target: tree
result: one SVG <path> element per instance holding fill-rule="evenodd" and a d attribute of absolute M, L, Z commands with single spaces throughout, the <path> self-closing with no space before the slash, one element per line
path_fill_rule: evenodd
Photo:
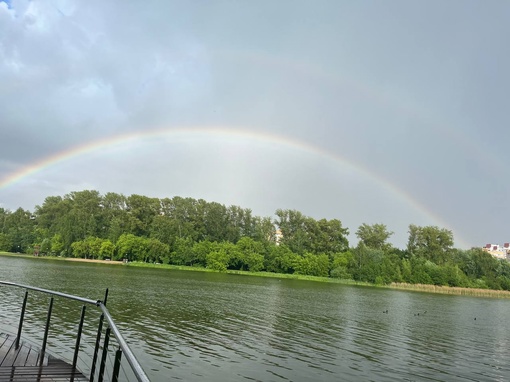
<path fill-rule="evenodd" d="M 262 254 L 264 250 L 262 243 L 254 241 L 254 240 L 248 237 L 242 237 L 236 245 L 243 258 L 243 265 L 241 266 L 241 270 L 245 264 L 249 271 L 256 272 L 262 270 L 264 267 L 264 257 Z"/>
<path fill-rule="evenodd" d="M 162 259 L 168 256 L 169 252 L 169 246 L 154 238 L 150 238 L 144 240 L 146 248 L 145 255 L 143 262 L 161 262 L 161 258 Z"/>
<path fill-rule="evenodd" d="M 101 238 L 95 237 L 87 237 L 85 240 L 86 243 L 88 248 L 88 254 L 90 258 L 100 258 L 101 248 L 103 241 Z"/>
<path fill-rule="evenodd" d="M 64 244 L 63 239 L 61 235 L 57 233 L 52 237 L 51 242 L 51 253 L 55 255 L 61 255 L 64 249 Z"/>
<path fill-rule="evenodd" d="M 437 264 L 441 265 L 443 264 L 452 258 L 453 240 L 453 235 L 451 231 L 446 229 L 441 229 L 435 226 L 428 226 L 422 227 L 411 224 L 409 227 L 409 236 L 407 248 L 409 252 L 415 255 L 423 257 Z"/>
<path fill-rule="evenodd" d="M 359 239 L 366 247 L 374 249 L 387 250 L 392 246 L 386 242 L 392 234 L 393 236 L 393 232 L 387 230 L 386 225 L 382 224 L 376 224 L 370 225 L 363 223 L 356 232 L 356 235 Z"/>
<path fill-rule="evenodd" d="M 100 258 L 103 259 L 112 259 L 114 255 L 115 249 L 115 245 L 109 240 L 105 240 L 101 243 L 100 252 Z"/>
<path fill-rule="evenodd" d="M 177 265 L 189 265 L 193 264 L 194 257 L 193 248 L 193 240 L 190 238 L 183 238 L 177 237 L 174 243 L 173 250 L 170 255 L 170 263 Z"/>
<path fill-rule="evenodd" d="M 301 212 L 294 210 L 286 210 L 278 209 L 275 213 L 278 218 L 275 223 L 280 229 L 283 236 L 280 243 L 287 245 L 291 250 L 291 251 L 301 255 L 305 250 L 306 233 L 305 228 L 305 223 L 306 217 Z"/>
<path fill-rule="evenodd" d="M 85 241 L 77 241 L 72 243 L 71 247 L 73 256 L 77 258 L 86 258 L 86 257 L 88 253 L 88 247 Z"/>
<path fill-rule="evenodd" d="M 211 252 L 206 256 L 206 260 L 207 268 L 220 271 L 226 271 L 230 258 L 229 254 L 227 252 L 224 248 L 221 248 L 216 251 Z"/>
<path fill-rule="evenodd" d="M 382 275 L 382 269 L 381 269 L 384 257 L 384 253 L 382 250 L 369 248 L 361 242 L 353 250 L 353 254 L 354 260 L 349 270 L 355 280 L 360 281 L 364 281 L 374 283 L 377 277 Z"/>
<path fill-rule="evenodd" d="M 218 250 L 220 245 L 216 242 L 211 242 L 206 240 L 194 244 L 192 248 L 192 256 L 189 265 L 193 266 L 195 265 L 199 265 L 206 268 L 206 262 L 207 254 Z"/>
<path fill-rule="evenodd" d="M 9 251 L 12 249 L 12 245 L 13 247 L 12 241 L 9 236 L 3 233 L 0 233 L 0 251 Z"/>
<path fill-rule="evenodd" d="M 116 244 L 116 253 L 115 260 L 121 260 L 125 258 L 130 261 L 134 261 L 138 260 L 143 257 L 143 251 L 144 249 L 142 243 L 141 238 L 136 236 L 132 234 L 122 234 L 119 238 Z"/>
<path fill-rule="evenodd" d="M 270 247 L 265 259 L 265 269 L 270 272 L 281 273 L 288 273 L 292 274 L 295 270 L 295 265 L 299 258 L 299 256 L 291 251 L 284 243 L 280 245 L 273 245 Z"/>
<path fill-rule="evenodd" d="M 203 208 L 204 214 L 203 216 L 204 218 L 203 222 L 204 226 L 204 239 L 211 241 L 217 241 L 219 242 L 227 240 L 227 223 L 228 219 L 227 214 L 227 210 L 225 206 L 216 202 L 208 203 L 200 199 L 199 202 Z"/>
<path fill-rule="evenodd" d="M 295 267 L 296 273 L 305 275 L 327 277 L 329 274 L 329 258 L 326 254 L 316 255 L 306 252 L 303 257 L 299 257 L 296 262 Z"/>
<path fill-rule="evenodd" d="M 138 236 L 149 236 L 149 228 L 153 220 L 160 212 L 160 203 L 159 199 L 133 194 L 128 197 L 126 201 L 126 208 L 130 233 L 132 233 Z"/>
<path fill-rule="evenodd" d="M 322 219 L 318 221 L 310 217 L 304 216 L 301 212 L 294 210 L 284 210 L 278 209 L 275 214 L 279 217 L 275 222 L 282 232 L 283 237 L 281 242 L 286 245 L 295 253 L 302 255 L 306 252 L 310 252 L 316 254 L 331 254 L 344 251 L 348 248 L 348 242 L 347 237 L 348 233 L 348 229 L 342 227 L 340 220 L 336 219 L 330 220 Z"/>
<path fill-rule="evenodd" d="M 41 242 L 40 248 L 40 252 L 42 255 L 46 255 L 50 254 L 51 250 L 51 240 L 47 238 Z"/>
<path fill-rule="evenodd" d="M 266 244 L 275 243 L 275 227 L 270 217 L 255 217 L 253 220 L 253 236 L 254 240 Z"/>
<path fill-rule="evenodd" d="M 26 252 L 33 245 L 35 237 L 35 220 L 30 212 L 30 211 L 19 208 L 13 212 L 8 212 L 4 215 L 3 232 L 7 235 L 8 239 L 7 241 L 11 243 L 11 247 L 9 250 L 13 252 Z"/>
<path fill-rule="evenodd" d="M 331 277 L 345 279 L 352 279 L 352 275 L 350 274 L 348 270 L 350 266 L 354 261 L 354 257 L 351 251 L 347 251 L 342 253 L 337 253 L 332 256 L 333 260 L 330 273 Z"/>

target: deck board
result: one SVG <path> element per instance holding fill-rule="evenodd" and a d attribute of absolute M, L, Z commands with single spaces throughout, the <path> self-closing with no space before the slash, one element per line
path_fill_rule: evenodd
<path fill-rule="evenodd" d="M 88 381 L 88 378 L 78 371 L 73 369 L 71 365 L 64 361 L 50 356 L 45 356 L 44 361 L 42 366 L 38 365 L 38 361 L 40 354 L 38 350 L 28 343 L 20 342 L 20 345 L 16 350 L 15 345 L 15 336 L 7 334 L 0 333 L 0 382 L 30 382 L 37 381 L 41 382 Z"/>
<path fill-rule="evenodd" d="M 31 348 L 27 356 L 26 362 L 25 365 L 37 365 L 37 361 L 39 357 L 39 353 L 38 350 L 31 347 Z"/>

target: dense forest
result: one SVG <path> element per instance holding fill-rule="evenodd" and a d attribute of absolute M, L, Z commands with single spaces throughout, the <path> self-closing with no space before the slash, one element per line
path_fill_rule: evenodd
<path fill-rule="evenodd" d="M 347 239 L 348 231 L 339 220 L 316 220 L 295 210 L 276 210 L 275 218 L 254 216 L 250 209 L 181 197 L 159 199 L 138 195 L 125 196 L 117 193 L 101 194 L 91 189 L 60 196 L 50 196 L 32 212 L 21 208 L 11 211 L 0 208 L 0 251 L 59 256 L 151 262 L 202 267 L 223 271 L 229 269 L 286 273 L 331 277 L 382 284 L 401 282 L 510 290 L 510 263 L 493 257 L 478 247 L 467 250 L 455 249 L 452 231 L 439 227 L 410 225 L 408 243 L 405 249 L 394 248 L 388 241 L 392 234 L 384 224 L 363 224 L 355 231 L 359 241 L 355 247 L 350 247 Z"/>

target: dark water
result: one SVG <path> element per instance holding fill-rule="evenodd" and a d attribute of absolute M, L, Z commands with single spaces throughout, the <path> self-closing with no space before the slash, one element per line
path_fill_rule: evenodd
<path fill-rule="evenodd" d="M 152 381 L 182 380 L 189 381 L 236 381 L 245 380 L 278 381 L 501 381 L 510 379 L 510 301 L 502 300 L 426 294 L 290 280 L 283 280 L 209 273 L 177 271 L 0 257 L 0 280 L 18 282 L 61 291 L 100 300 L 106 287 L 110 288 L 109 308 Z M 56 303 L 55 321 L 52 341 L 58 344 L 72 345 L 74 340 L 66 337 L 66 331 L 72 332 L 79 313 L 77 309 Z M 4 325 L 16 324 L 16 318 L 5 307 L 19 306 L 21 292 L 1 287 Z M 35 296 L 30 299 L 31 307 L 38 303 L 47 304 L 46 298 Z M 45 313 L 43 308 L 33 314 L 32 320 L 44 320 Z M 36 330 L 27 329 L 27 335 L 41 336 Z"/>

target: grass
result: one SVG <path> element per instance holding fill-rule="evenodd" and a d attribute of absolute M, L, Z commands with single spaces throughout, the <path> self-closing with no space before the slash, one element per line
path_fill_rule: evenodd
<path fill-rule="evenodd" d="M 202 267 L 184 266 L 165 264 L 159 264 L 139 262 L 129 262 L 126 266 L 135 267 L 155 268 L 175 270 L 188 271 L 195 271 L 219 273 L 260 277 L 264 277 L 284 279 L 292 279 L 312 281 L 335 283 L 353 285 L 374 286 L 372 283 L 360 282 L 348 279 L 341 279 L 295 274 L 286 274 L 270 272 L 254 272 L 238 270 L 227 270 L 224 272 Z"/>
<path fill-rule="evenodd" d="M 311 281 L 332 283 L 346 285 L 366 286 L 431 293 L 480 297 L 503 298 L 510 298 L 510 291 L 472 288 L 453 287 L 422 284 L 392 283 L 388 285 L 379 285 L 347 279 L 341 279 L 294 274 L 286 274 L 267 272 L 255 272 L 236 270 L 227 270 L 225 273 L 229 274 L 284 279 L 290 279 Z M 222 273 L 218 271 L 202 267 L 182 266 L 166 264 L 159 264 L 139 262 L 131 262 L 125 265 L 121 262 L 109 261 L 66 258 L 62 257 L 48 256 L 35 257 L 31 255 L 16 253 L 0 252 L 0 256 L 5 256 L 66 261 L 75 261 L 92 262 L 108 264 L 118 264 L 131 267 L 153 268 L 184 271 L 194 271 Z"/>

